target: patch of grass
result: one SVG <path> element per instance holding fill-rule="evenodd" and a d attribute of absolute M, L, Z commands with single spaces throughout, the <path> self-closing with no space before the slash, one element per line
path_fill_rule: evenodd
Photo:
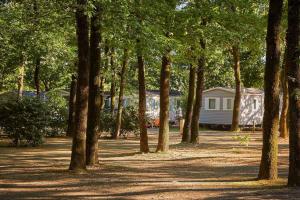
<path fill-rule="evenodd" d="M 287 179 L 285 179 L 279 178 L 281 179 L 273 180 L 257 180 L 247 181 L 237 182 L 233 182 L 233 185 L 243 187 L 243 186 L 252 187 L 257 188 L 255 187 L 264 188 L 281 188 L 286 186 L 287 184 Z"/>

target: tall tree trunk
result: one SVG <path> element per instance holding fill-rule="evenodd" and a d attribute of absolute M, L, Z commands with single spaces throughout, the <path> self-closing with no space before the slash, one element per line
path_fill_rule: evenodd
<path fill-rule="evenodd" d="M 277 163 L 278 147 L 278 139 L 279 117 L 279 96 L 280 62 L 280 27 L 282 12 L 283 0 L 270 0 L 269 6 L 268 25 L 266 43 L 267 41 L 266 63 L 265 70 L 264 83 L 265 87 L 264 104 L 263 131 L 263 144 L 261 160 L 259 173 L 258 175 L 258 179 L 267 179 L 272 180 L 277 179 L 278 175 Z"/>
<path fill-rule="evenodd" d="M 198 143 L 199 137 L 198 139 L 199 133 L 199 124 L 200 112 L 202 104 L 202 96 L 204 88 L 204 81 L 205 61 L 205 57 L 203 53 L 198 60 L 197 79 L 197 81 L 195 101 L 193 109 L 192 119 L 191 124 L 191 138 L 190 142 L 193 143 Z M 200 43 L 202 50 L 205 50 L 205 41 L 203 40 L 202 39 Z"/>
<path fill-rule="evenodd" d="M 288 0 L 288 18 L 287 43 L 287 56 L 286 63 L 288 71 L 289 85 L 289 103 L 290 107 L 289 112 L 289 129 L 290 133 L 289 142 L 290 142 L 289 149 L 290 154 L 289 157 L 289 167 L 288 186 L 300 186 L 300 66 L 299 62 L 300 54 L 299 48 L 300 44 L 300 4 L 299 0 Z"/>
<path fill-rule="evenodd" d="M 239 131 L 240 112 L 241 96 L 241 84 L 240 65 L 240 54 L 238 45 L 232 47 L 232 53 L 234 61 L 234 67 L 235 85 L 235 94 L 233 111 L 231 129 L 231 131 Z"/>
<path fill-rule="evenodd" d="M 36 91 L 36 95 L 39 96 L 40 94 L 40 78 L 39 80 L 40 72 L 40 57 L 37 57 L 35 61 L 35 65 L 34 78 L 35 87 Z"/>
<path fill-rule="evenodd" d="M 280 137 L 283 138 L 287 138 L 288 136 L 288 116 L 289 98 L 288 89 L 287 70 L 288 70 L 286 67 L 286 52 L 285 54 L 281 72 L 281 82 L 283 94 L 282 97 L 282 106 L 280 118 L 280 129 L 279 127 L 280 133 Z"/>
<path fill-rule="evenodd" d="M 87 0 L 77 0 L 76 19 L 77 31 L 78 53 L 78 77 L 76 99 L 75 122 L 76 126 L 73 138 L 71 160 L 69 169 L 78 171 L 86 169 L 86 139 L 87 123 L 89 87 L 89 30 L 88 17 L 86 12 L 87 6 Z"/>
<path fill-rule="evenodd" d="M 160 81 L 160 119 L 159 134 L 158 143 L 157 147 L 156 152 L 167 152 L 169 149 L 169 92 L 170 82 L 171 64 L 170 51 L 168 51 L 162 58 L 162 63 Z"/>
<path fill-rule="evenodd" d="M 40 78 L 39 80 L 40 73 L 40 66 L 41 58 L 39 54 L 37 49 L 36 48 L 36 53 L 34 61 L 35 68 L 34 75 L 34 82 L 36 91 L 36 95 L 39 96 L 40 94 Z M 34 0 L 33 2 L 34 20 L 34 25 L 37 27 L 39 24 L 39 11 L 38 4 L 37 0 Z"/>
<path fill-rule="evenodd" d="M 72 79 L 70 88 L 69 105 L 68 125 L 66 136 L 72 137 L 74 135 L 75 129 L 75 115 L 76 97 L 77 79 L 78 78 L 74 75 L 72 75 Z"/>
<path fill-rule="evenodd" d="M 140 41 L 141 40 L 137 39 L 137 54 L 138 68 L 138 72 L 139 92 L 139 119 L 140 139 L 140 151 L 144 153 L 148 153 L 149 152 L 148 139 L 147 129 L 146 110 L 146 92 L 145 75 L 144 58 L 143 60 L 142 50 L 140 46 Z"/>
<path fill-rule="evenodd" d="M 18 100 L 21 100 L 23 95 L 24 83 L 25 65 L 24 67 L 25 63 L 23 58 L 22 57 L 21 63 L 18 70 Z"/>
<path fill-rule="evenodd" d="M 91 19 L 91 24 L 90 29 L 91 27 L 90 42 L 90 64 L 89 85 L 89 89 L 88 112 L 87 130 L 86 151 L 86 164 L 92 166 L 98 163 L 98 133 L 100 129 L 99 125 L 100 121 L 101 105 L 101 90 L 100 86 L 101 82 L 100 74 L 101 56 L 101 8 L 98 2 L 96 6 L 95 12 Z"/>
<path fill-rule="evenodd" d="M 126 72 L 128 65 L 128 50 L 126 47 L 124 50 L 124 54 L 122 66 L 120 77 L 120 88 L 119 92 L 118 105 L 116 119 L 116 124 L 115 131 L 113 137 L 114 139 L 118 139 L 117 138 L 120 134 L 122 119 L 123 103 L 124 93 L 126 81 Z"/>
<path fill-rule="evenodd" d="M 112 74 L 111 87 L 110 91 L 111 103 L 111 107 L 110 107 L 112 115 L 114 114 L 115 104 L 115 98 L 116 88 L 115 81 L 116 77 L 115 66 L 115 52 L 113 47 L 111 50 L 111 60 L 110 58 L 111 64 Z"/>
<path fill-rule="evenodd" d="M 104 88 L 104 84 L 105 80 L 104 77 L 101 77 L 100 83 L 100 87 L 101 99 L 101 104 L 100 109 L 101 107 L 101 113 L 103 111 L 105 104 Z"/>
<path fill-rule="evenodd" d="M 186 111 L 185 116 L 185 121 L 183 129 L 182 142 L 190 142 L 191 134 L 191 123 L 193 112 L 193 108 L 195 97 L 195 92 L 196 74 L 197 69 L 195 66 L 191 65 L 190 66 L 189 83 L 189 87 L 187 103 Z"/>

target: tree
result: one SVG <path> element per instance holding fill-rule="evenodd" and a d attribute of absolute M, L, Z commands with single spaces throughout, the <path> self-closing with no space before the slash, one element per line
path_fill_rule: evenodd
<path fill-rule="evenodd" d="M 87 129 L 86 152 L 86 165 L 94 165 L 98 163 L 98 133 L 100 129 L 99 125 L 100 121 L 101 105 L 101 90 L 100 86 L 101 82 L 100 74 L 101 56 L 101 17 L 102 13 L 101 9 L 102 9 L 100 4 L 96 3 L 95 7 L 95 11 L 91 19 L 90 44 L 90 65 L 89 84 L 89 88 L 88 111 Z"/>
<path fill-rule="evenodd" d="M 138 64 L 137 62 L 138 68 L 138 72 L 139 92 L 139 119 L 140 139 L 140 151 L 144 153 L 148 153 L 149 152 L 148 139 L 147 130 L 146 111 L 146 91 L 145 76 L 144 61 L 141 50 L 140 44 L 140 40 L 138 38 L 137 41 L 137 58 Z"/>
<path fill-rule="evenodd" d="M 194 103 L 192 119 L 191 124 L 191 138 L 190 142 L 193 143 L 198 143 L 199 128 L 199 124 L 200 112 L 202 104 L 202 93 L 204 89 L 204 81 L 205 61 L 205 55 L 203 51 L 202 53 L 199 59 L 198 60 L 197 77 L 197 81 L 195 103 Z M 202 50 L 205 51 L 206 45 L 204 40 L 202 38 L 200 42 L 200 43 Z"/>
<path fill-rule="evenodd" d="M 66 136 L 73 136 L 75 131 L 75 113 L 76 99 L 77 77 L 74 75 L 72 75 L 72 79 L 70 87 L 69 105 L 68 125 Z"/>
<path fill-rule="evenodd" d="M 159 130 L 159 134 L 158 143 L 156 151 L 159 152 L 167 152 L 169 149 L 169 95 L 170 81 L 171 65 L 170 50 L 167 50 L 165 54 L 162 57 L 161 75 L 160 78 L 160 112 L 159 116 L 160 121 Z"/>
<path fill-rule="evenodd" d="M 128 66 L 128 56 L 129 58 L 128 52 L 128 48 L 125 48 L 124 51 L 122 67 L 120 75 L 120 85 L 118 101 L 118 105 L 116 119 L 116 125 L 114 135 L 115 138 L 119 136 L 120 134 L 122 119 L 123 103 L 125 86 L 126 84 L 126 73 Z"/>
<path fill-rule="evenodd" d="M 22 99 L 24 86 L 24 81 L 25 69 L 25 65 L 24 67 L 25 63 L 24 56 L 21 56 L 21 60 L 19 69 L 18 70 L 18 98 L 19 100 Z"/>
<path fill-rule="evenodd" d="M 281 71 L 281 79 L 282 97 L 282 106 L 280 118 L 280 127 L 279 129 L 281 138 L 287 138 L 288 136 L 288 109 L 289 105 L 288 104 L 289 100 L 288 89 L 287 70 L 288 70 L 286 67 L 286 53 L 285 53 Z"/>
<path fill-rule="evenodd" d="M 69 170 L 86 170 L 86 139 L 87 121 L 88 107 L 88 103 L 89 75 L 89 29 L 88 16 L 86 12 L 88 2 L 85 0 L 77 0 L 76 17 L 77 34 L 78 50 L 78 79 L 77 86 L 76 99 L 75 122 L 76 126 L 73 138 L 71 160 Z"/>
<path fill-rule="evenodd" d="M 289 124 L 290 137 L 289 140 L 290 144 L 289 149 L 289 165 L 288 186 L 300 186 L 300 173 L 299 175 L 300 167 L 300 122 L 299 118 L 300 108 L 299 98 L 300 92 L 300 65 L 299 63 L 300 53 L 299 49 L 300 45 L 300 2 L 297 0 L 288 0 L 288 28 L 286 38 L 287 47 L 287 51 L 286 66 L 288 70 L 289 86 L 289 106 L 290 104 L 289 115 L 290 119 Z"/>
<path fill-rule="evenodd" d="M 110 105 L 111 113 L 114 114 L 115 105 L 115 101 L 116 85 L 115 81 L 116 77 L 116 73 L 115 70 L 116 72 L 115 59 L 115 48 L 112 47 L 111 49 L 110 60 L 111 67 L 112 73 L 111 83 L 110 94 L 110 98 L 111 100 Z M 113 136 L 115 139 L 119 136 Z"/>
<path fill-rule="evenodd" d="M 259 173 L 258 176 L 259 179 L 267 179 L 272 180 L 277 179 L 278 173 L 277 165 L 278 145 L 278 132 L 279 124 L 278 126 L 279 118 L 279 92 L 280 60 L 280 28 L 282 12 L 283 2 L 282 0 L 270 0 L 269 5 L 268 24 L 266 42 L 267 47 L 266 52 L 266 61 L 264 81 L 265 86 L 264 105 L 263 130 L 263 143 L 261 160 Z"/>
<path fill-rule="evenodd" d="M 196 69 L 198 69 L 194 66 L 192 65 L 190 66 L 189 85 L 188 92 L 187 107 L 185 115 L 185 119 L 182 136 L 182 142 L 190 142 L 191 132 L 191 121 L 193 113 L 193 108 L 195 96 L 195 91 L 196 73 Z"/>
<path fill-rule="evenodd" d="M 235 94 L 233 110 L 232 123 L 231 127 L 231 131 L 238 131 L 239 129 L 240 110 L 241 98 L 241 84 L 240 65 L 240 54 L 238 45 L 234 45 L 232 48 L 231 52 L 233 56 L 234 60 L 234 65 L 233 70 L 234 68 L 235 86 Z"/>

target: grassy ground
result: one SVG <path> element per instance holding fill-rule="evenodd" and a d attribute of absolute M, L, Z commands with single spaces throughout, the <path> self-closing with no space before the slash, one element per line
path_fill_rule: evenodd
<path fill-rule="evenodd" d="M 187 145 L 179 144 L 180 138 L 179 133 L 173 132 L 170 139 L 171 149 L 169 153 L 157 153 L 142 154 L 138 153 L 139 145 L 139 138 L 131 138 L 124 140 L 113 141 L 109 140 L 101 140 L 99 145 L 100 165 L 89 169 L 88 173 L 74 174 L 67 171 L 70 159 L 71 140 L 67 138 L 49 138 L 44 146 L 36 148 L 16 148 L 0 147 L 0 200 L 23 199 L 130 199 L 204 199 L 208 200 L 223 199 L 233 200 L 240 199 L 300 199 L 300 190 L 285 187 L 286 183 L 288 158 L 288 148 L 287 141 L 280 139 L 279 156 L 279 167 L 280 179 L 274 182 L 260 181 L 255 181 L 258 170 L 261 146 L 261 133 L 241 133 L 242 136 L 250 135 L 250 140 L 247 147 L 234 137 L 234 133 L 227 132 L 203 131 L 200 135 L 200 145 Z M 150 135 L 150 142 L 151 152 L 155 151 L 157 140 L 157 130 L 152 129 Z"/>

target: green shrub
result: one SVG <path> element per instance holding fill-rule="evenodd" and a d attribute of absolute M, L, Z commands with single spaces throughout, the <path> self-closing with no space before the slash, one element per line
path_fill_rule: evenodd
<path fill-rule="evenodd" d="M 65 134 L 65 132 L 67 128 L 68 108 L 67 102 L 65 98 L 62 97 L 59 93 L 55 92 L 50 92 L 49 94 L 48 92 L 46 96 L 47 98 L 46 102 L 47 106 L 47 111 L 49 114 L 49 118 L 48 125 L 47 123 L 48 128 L 46 132 L 46 136 L 57 136 Z"/>
<path fill-rule="evenodd" d="M 47 106 L 44 102 L 37 98 L 29 98 L 25 97 L 19 101 L 8 101 L 0 105 L 0 126 L 2 129 L 9 137 L 16 146 L 21 142 L 25 141 L 27 145 L 33 146 L 37 146 L 43 143 L 43 138 L 47 125 L 49 117 Z"/>
<path fill-rule="evenodd" d="M 137 111 L 136 107 L 130 106 L 125 108 L 122 116 L 121 133 L 127 134 L 128 133 L 132 132 L 136 134 L 136 136 L 139 130 L 139 126 L 138 109 Z"/>
<path fill-rule="evenodd" d="M 137 134 L 139 130 L 138 111 L 135 107 L 131 106 L 128 106 L 123 109 L 122 117 L 121 132 L 122 136 L 127 136 L 128 133 L 133 133 Z M 112 116 L 109 110 L 106 110 L 101 113 L 100 122 L 100 131 L 103 132 L 108 132 L 112 134 L 114 132 L 116 124 L 116 115 Z"/>
<path fill-rule="evenodd" d="M 0 107 L 0 127 L 6 135 L 7 134 L 12 141 L 14 145 L 18 146 L 21 142 L 31 146 L 36 146 L 42 144 L 44 136 L 55 136 L 64 134 L 67 124 L 67 109 L 66 100 L 62 97 L 54 93 L 49 93 L 45 99 L 34 97 L 23 97 L 21 101 L 14 100 L 6 101 L 1 102 Z"/>

